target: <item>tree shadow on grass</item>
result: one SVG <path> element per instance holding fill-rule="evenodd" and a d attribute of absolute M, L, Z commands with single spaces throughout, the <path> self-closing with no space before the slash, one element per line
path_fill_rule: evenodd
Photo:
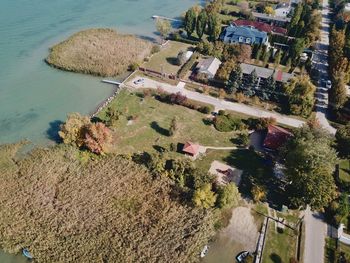
<path fill-rule="evenodd" d="M 166 60 L 169 64 L 176 66 L 177 66 L 177 58 L 175 57 L 167 57 Z"/>
<path fill-rule="evenodd" d="M 282 260 L 280 256 L 275 253 L 271 253 L 273 254 L 270 254 L 270 259 L 273 261 L 271 262 L 278 263 L 282 263 Z"/>
<path fill-rule="evenodd" d="M 160 134 L 165 136 L 169 136 L 169 130 L 164 128 L 160 126 L 159 126 L 158 122 L 154 121 L 153 121 L 150 126 L 151 126 L 152 130 L 153 129 Z"/>
<path fill-rule="evenodd" d="M 46 134 L 47 138 L 53 141 L 58 143 L 61 142 L 61 138 L 59 136 L 58 132 L 60 129 L 60 125 L 64 123 L 60 120 L 56 120 L 49 123 L 49 127 L 46 131 Z"/>

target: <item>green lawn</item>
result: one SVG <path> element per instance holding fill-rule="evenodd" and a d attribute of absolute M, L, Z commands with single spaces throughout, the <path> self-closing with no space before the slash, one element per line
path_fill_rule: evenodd
<path fill-rule="evenodd" d="M 173 41 L 169 41 L 169 42 L 165 47 L 161 49 L 161 51 L 153 55 L 150 60 L 143 65 L 145 68 L 159 72 L 163 72 L 169 74 L 176 74 L 180 68 L 181 67 L 175 64 L 175 60 L 180 51 L 186 51 L 193 48 L 193 46 L 191 45 L 180 42 Z"/>
<path fill-rule="evenodd" d="M 338 262 L 340 253 L 344 253 L 346 258 L 350 258 L 350 246 L 348 246 L 340 242 L 339 241 L 337 245 L 337 240 L 332 238 L 326 238 L 325 255 L 325 263 L 331 263 Z"/>
<path fill-rule="evenodd" d="M 168 149 L 171 143 L 177 144 L 191 141 L 208 146 L 233 146 L 231 139 L 236 136 L 236 132 L 219 132 L 212 126 L 205 123 L 206 115 L 182 106 L 165 104 L 151 97 L 143 99 L 135 94 L 124 90 L 120 92 L 115 100 L 111 102 L 110 106 L 115 108 L 120 111 L 122 115 L 114 127 L 117 139 L 115 148 L 117 153 L 131 153 L 144 151 L 153 152 L 160 146 Z M 176 116 L 178 119 L 178 129 L 173 137 L 168 136 L 168 131 L 171 121 Z M 102 120 L 106 120 L 105 111 L 102 111 L 99 116 Z M 128 125 L 128 120 L 132 116 L 134 120 L 131 125 Z"/>
<path fill-rule="evenodd" d="M 350 183 L 350 160 L 342 160 L 339 165 L 339 177 L 341 181 L 348 183 Z"/>
<path fill-rule="evenodd" d="M 270 219 L 268 227 L 268 231 L 266 237 L 265 245 L 263 253 L 263 257 L 262 262 L 265 263 L 285 263 L 289 262 L 290 258 L 295 257 L 296 249 L 297 236 L 292 229 L 286 227 L 281 231 L 275 229 L 275 223 Z"/>

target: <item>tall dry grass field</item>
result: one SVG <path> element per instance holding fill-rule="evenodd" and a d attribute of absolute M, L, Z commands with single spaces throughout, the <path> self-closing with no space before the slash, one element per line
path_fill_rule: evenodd
<path fill-rule="evenodd" d="M 21 160 L 15 158 L 19 145 L 0 146 L 0 167 L 1 173 L 0 196 L 0 247 L 10 252 L 18 252 L 26 246 L 33 255 L 36 262 L 195 262 L 199 261 L 199 253 L 213 233 L 213 211 L 194 208 L 179 201 L 179 195 L 169 179 L 163 178 L 154 179 L 145 168 L 119 156 L 113 155 L 102 157 L 86 158 L 88 154 L 68 146 L 57 146 L 50 149 L 37 149 Z"/>
<path fill-rule="evenodd" d="M 100 76 L 114 76 L 122 74 L 126 72 L 129 66 L 133 63 L 141 63 L 143 59 L 149 55 L 153 46 L 151 42 L 143 40 L 135 36 L 119 34 L 115 30 L 109 29 L 89 29 L 74 34 L 66 40 L 50 48 L 50 53 L 46 60 L 48 64 L 57 68 L 64 70 Z"/>

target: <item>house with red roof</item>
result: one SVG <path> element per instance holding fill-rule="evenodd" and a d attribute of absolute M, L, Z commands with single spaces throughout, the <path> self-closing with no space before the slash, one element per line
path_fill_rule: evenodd
<path fill-rule="evenodd" d="M 276 125 L 269 125 L 267 129 L 267 133 L 263 142 L 263 147 L 268 150 L 276 151 L 277 150 L 283 145 L 287 142 L 287 140 L 293 136 L 293 134 L 287 130 Z"/>
<path fill-rule="evenodd" d="M 200 152 L 200 145 L 196 144 L 192 142 L 186 142 L 184 146 L 182 151 L 186 154 L 187 154 L 195 158 L 196 157 L 197 157 Z"/>
<path fill-rule="evenodd" d="M 262 22 L 256 21 L 239 19 L 232 22 L 235 26 L 247 26 L 256 28 L 257 30 L 272 34 L 281 35 L 286 35 L 287 33 L 287 29 L 277 26 Z"/>

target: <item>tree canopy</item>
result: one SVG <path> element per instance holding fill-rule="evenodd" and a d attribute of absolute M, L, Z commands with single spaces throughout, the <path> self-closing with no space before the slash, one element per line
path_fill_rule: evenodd
<path fill-rule="evenodd" d="M 328 133 L 321 129 L 313 129 L 307 126 L 302 127 L 302 128 L 295 130 L 294 137 L 288 142 L 283 151 L 283 155 L 285 159 L 286 175 L 290 183 L 288 186 L 288 192 L 291 203 L 297 207 L 301 205 L 304 206 L 308 204 L 315 209 L 321 209 L 329 204 L 336 197 L 336 188 L 333 176 L 334 169 L 337 162 L 337 155 L 335 150 L 331 147 L 332 139 Z"/>
<path fill-rule="evenodd" d="M 292 114 L 299 115 L 304 117 L 308 117 L 311 113 L 313 109 L 315 101 L 314 96 L 315 90 L 316 92 L 316 87 L 312 83 L 307 75 L 302 75 L 292 79 L 285 87 L 285 91 L 287 95 L 288 99 L 289 109 Z"/>

